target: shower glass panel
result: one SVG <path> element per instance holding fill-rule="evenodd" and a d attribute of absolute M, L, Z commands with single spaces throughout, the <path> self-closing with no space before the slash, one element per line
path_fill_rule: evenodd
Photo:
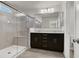
<path fill-rule="evenodd" d="M 16 17 L 13 14 L 9 14 L 9 13 L 0 13 L 0 37 L 1 39 L 0 39 L 0 51 L 1 53 L 0 53 L 0 57 L 4 58 L 7 57 L 8 58 L 8 57 L 13 57 L 14 55 L 16 55 L 17 52 L 17 47 L 16 47 L 17 45 L 14 44 L 13 41 L 15 40 L 15 38 L 17 36 L 17 28 L 16 28 L 17 27 L 15 22 L 16 22 Z M 17 39 L 16 39 L 17 40 Z M 17 42 L 18 42 L 18 41 Z"/>
<path fill-rule="evenodd" d="M 26 49 L 27 45 L 27 25 L 26 27 L 27 23 L 27 18 L 24 16 L 17 16 L 14 18 L 16 18 L 14 22 L 14 23 L 16 26 L 15 25 L 16 29 L 16 35 L 13 40 L 13 45 L 14 45 L 17 47 L 16 51 L 17 49 L 17 54 L 20 53 Z"/>
<path fill-rule="evenodd" d="M 24 16 L 20 16 L 22 17 L 16 17 L 17 21 L 16 19 L 16 24 L 17 28 L 16 26 L 17 32 L 17 36 L 16 37 L 18 42 L 15 42 L 19 45 L 17 46 L 26 46 L 27 45 L 26 41 L 27 43 L 26 39 L 27 41 L 27 20 L 25 19 L 28 19 Z"/>

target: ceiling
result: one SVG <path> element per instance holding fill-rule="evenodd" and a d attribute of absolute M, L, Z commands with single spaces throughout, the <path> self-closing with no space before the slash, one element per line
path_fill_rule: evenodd
<path fill-rule="evenodd" d="M 18 10 L 19 10 L 27 14 L 33 14 L 31 13 L 35 14 L 33 13 L 39 13 L 41 9 L 50 8 L 54 8 L 56 12 L 57 9 L 57 11 L 60 10 L 61 7 L 63 2 L 59 1 L 5 1 L 6 3 L 12 6 Z"/>

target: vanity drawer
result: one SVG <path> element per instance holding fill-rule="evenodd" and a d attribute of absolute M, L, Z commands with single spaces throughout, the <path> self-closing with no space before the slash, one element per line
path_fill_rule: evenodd
<path fill-rule="evenodd" d="M 48 34 L 46 33 L 42 33 L 42 36 L 47 37 Z"/>

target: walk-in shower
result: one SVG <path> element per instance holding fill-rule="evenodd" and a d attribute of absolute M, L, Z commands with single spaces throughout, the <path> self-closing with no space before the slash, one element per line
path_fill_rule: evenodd
<path fill-rule="evenodd" d="M 27 38 L 28 40 L 27 36 L 28 38 L 27 33 L 28 33 L 27 28 L 27 19 L 24 14 L 23 16 L 21 13 L 5 5 L 1 3 L 0 4 L 0 8 L 1 6 L 0 11 L 0 59 L 2 57 L 6 58 L 5 57 L 9 58 L 10 57 L 17 57 L 17 55 L 18 55 L 27 49 Z M 21 14 L 21 15 L 16 16 L 18 15 L 16 14 Z M 4 10 L 5 9 L 7 10 Z"/>

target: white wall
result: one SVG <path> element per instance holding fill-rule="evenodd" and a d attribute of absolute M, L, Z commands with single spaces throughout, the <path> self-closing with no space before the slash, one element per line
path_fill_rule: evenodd
<path fill-rule="evenodd" d="M 66 5 L 63 7 L 65 7 L 64 11 L 65 10 L 64 16 L 66 16 L 64 18 L 65 22 L 64 20 L 65 30 L 65 34 L 64 47 L 64 54 L 66 58 L 69 58 L 70 56 L 70 50 L 71 38 L 74 38 L 75 30 L 75 11 L 74 2 L 66 2 Z"/>

